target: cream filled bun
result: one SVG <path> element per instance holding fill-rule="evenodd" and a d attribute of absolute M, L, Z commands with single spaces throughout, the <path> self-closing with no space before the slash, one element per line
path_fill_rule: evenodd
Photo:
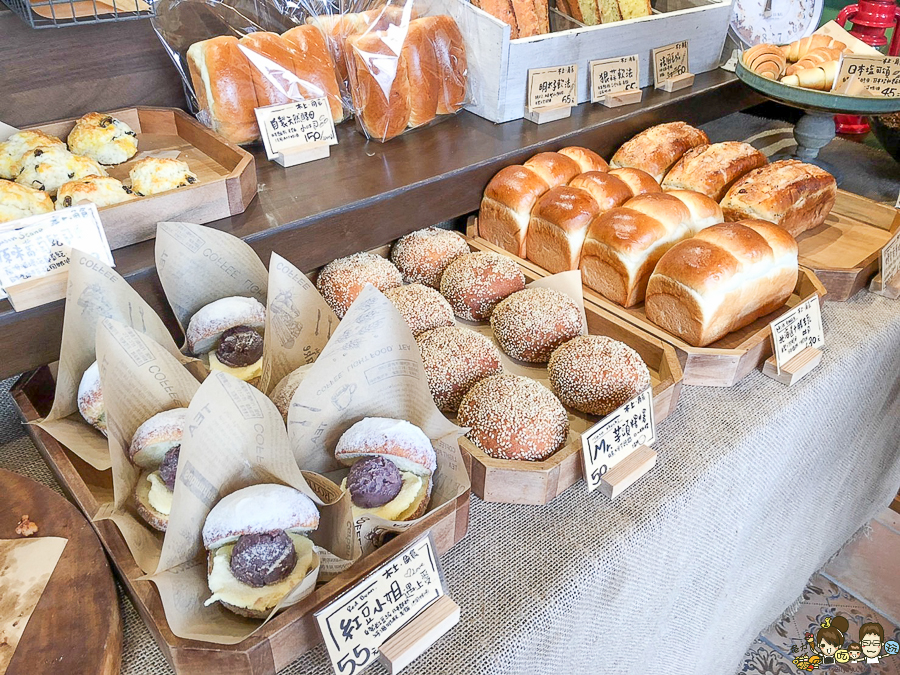
<path fill-rule="evenodd" d="M 306 364 L 296 369 L 284 377 L 274 388 L 269 395 L 269 397 L 277 407 L 286 423 L 291 401 L 295 392 L 304 379 L 313 364 Z"/>
<path fill-rule="evenodd" d="M 260 484 L 241 489 L 220 500 L 207 516 L 202 532 L 204 546 L 208 551 L 208 582 L 212 595 L 204 604 L 209 605 L 218 601 L 226 608 L 242 616 L 263 619 L 315 568 L 317 557 L 312 543 L 305 535 L 319 527 L 319 513 L 313 501 L 294 488 L 275 484 Z"/>
<path fill-rule="evenodd" d="M 188 349 L 196 356 L 206 357 L 210 370 L 219 370 L 251 384 L 257 384 L 262 371 L 263 335 L 265 326 L 266 308 L 254 298 L 235 296 L 214 301 L 198 310 L 190 320 L 186 333 Z"/>
<path fill-rule="evenodd" d="M 105 407 L 103 401 L 98 365 L 96 360 L 84 373 L 80 382 L 77 397 L 77 403 L 79 411 L 85 420 L 97 429 L 106 437 L 107 429 Z"/>
<path fill-rule="evenodd" d="M 393 521 L 408 521 L 422 516 L 428 507 L 433 484 L 433 475 L 436 470 L 436 456 L 431 442 L 421 429 L 406 421 L 386 418 L 365 418 L 348 429 L 339 439 L 335 452 L 336 459 L 352 468 L 340 487 L 350 492 L 354 518 L 365 513 Z"/>
<path fill-rule="evenodd" d="M 138 513 L 149 524 L 157 530 L 166 531 L 171 509 L 183 430 L 187 408 L 176 408 L 158 413 L 139 426 L 134 435 L 128 450 L 128 458 L 136 466 L 144 470 L 139 479 L 135 489 L 135 500 Z"/>

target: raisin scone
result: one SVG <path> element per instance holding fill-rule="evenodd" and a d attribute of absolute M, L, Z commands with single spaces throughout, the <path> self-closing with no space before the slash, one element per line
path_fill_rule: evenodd
<path fill-rule="evenodd" d="M 109 115 L 93 112 L 81 117 L 67 138 L 68 146 L 71 152 L 88 157 L 104 165 L 113 165 L 125 162 L 136 154 L 138 147 L 137 135 L 126 123 Z"/>
<path fill-rule="evenodd" d="M 147 196 L 186 186 L 197 182 L 197 176 L 189 170 L 187 163 L 175 159 L 154 157 L 142 159 L 134 163 L 129 173 L 132 183 L 131 187 L 134 193 L 140 196 Z"/>
<path fill-rule="evenodd" d="M 14 180 L 21 170 L 21 159 L 28 152 L 38 147 L 50 147 L 54 146 L 65 147 L 64 143 L 59 139 L 38 130 L 25 130 L 12 135 L 4 142 L 0 143 L 0 179 Z"/>
<path fill-rule="evenodd" d="M 49 196 L 44 192 L 37 190 L 6 180 L 0 179 L 0 223 L 4 223 L 34 215 L 46 213 L 53 210 L 53 204 Z"/>
<path fill-rule="evenodd" d="M 84 178 L 91 175 L 106 176 L 107 172 L 100 164 L 89 158 L 73 154 L 63 147 L 57 146 L 41 146 L 26 153 L 21 161 L 22 168 L 16 179 L 16 183 L 44 191 L 52 197 L 55 196 L 60 186 L 71 180 Z"/>
<path fill-rule="evenodd" d="M 72 206 L 82 202 L 90 202 L 95 204 L 98 208 L 118 204 L 135 198 L 131 190 L 117 179 L 107 176 L 87 176 L 86 178 L 70 181 L 64 184 L 59 188 L 55 208 L 58 210 Z"/>

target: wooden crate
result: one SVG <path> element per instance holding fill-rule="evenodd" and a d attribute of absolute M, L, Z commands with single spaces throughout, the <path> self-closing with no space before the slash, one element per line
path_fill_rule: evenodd
<path fill-rule="evenodd" d="M 563 448 L 546 460 L 535 462 L 496 459 L 487 455 L 466 438 L 460 439 L 460 446 L 472 457 L 470 474 L 473 493 L 484 501 L 523 504 L 547 504 L 583 477 L 581 433 L 570 431 L 569 439 Z M 682 370 L 675 351 L 670 345 L 594 305 L 585 302 L 588 332 L 593 335 L 605 335 L 625 343 L 637 351 L 650 370 L 653 393 L 654 414 L 657 423 L 665 419 L 676 407 L 682 384 Z M 601 418 L 570 410 L 570 418 L 575 416 L 586 430 Z M 527 283 L 545 276 L 526 265 L 519 263 Z M 483 240 L 468 238 L 472 250 L 496 250 Z"/>
<path fill-rule="evenodd" d="M 178 159 L 185 161 L 199 179 L 195 184 L 163 193 L 99 209 L 99 214 L 112 250 L 155 237 L 157 222 L 180 221 L 203 224 L 244 212 L 257 193 L 256 162 L 251 154 L 219 136 L 186 113 L 178 109 L 135 107 L 113 111 L 108 113 L 129 125 L 138 135 L 138 154 L 127 162 L 106 168 L 110 175 L 130 185 L 129 171 L 135 160 L 145 152 L 179 150 Z M 32 127 L 65 140 L 77 120 L 72 119 Z"/>
<path fill-rule="evenodd" d="M 861 290 L 878 271 L 881 249 L 900 228 L 900 213 L 894 208 L 839 189 L 835 205 L 824 224 L 819 227 L 801 234 L 798 238 L 800 264 L 812 270 L 826 289 L 829 301 L 845 301 Z"/>
<path fill-rule="evenodd" d="M 332 599 L 352 586 L 379 565 L 398 553 L 416 537 L 431 529 L 438 551 L 445 552 L 466 535 L 469 517 L 469 492 L 428 515 L 422 523 L 399 535 L 334 579 L 315 590 L 310 596 L 276 616 L 253 635 L 236 645 L 221 645 L 179 638 L 170 632 L 159 595 L 153 583 L 141 579 L 144 575 L 135 562 L 118 528 L 109 519 L 91 522 L 105 548 L 123 585 L 167 660 L 179 675 L 226 673 L 233 675 L 270 675 L 284 668 L 322 640 L 312 614 Z M 88 465 L 45 432 L 33 425 L 27 425 L 26 429 L 60 484 L 77 506 L 90 518 L 96 514 L 100 504 L 112 500 L 112 480 L 110 471 L 101 472 Z M 50 369 L 45 366 L 21 377 L 10 392 L 25 423 L 46 415 L 51 406 L 55 388 Z"/>

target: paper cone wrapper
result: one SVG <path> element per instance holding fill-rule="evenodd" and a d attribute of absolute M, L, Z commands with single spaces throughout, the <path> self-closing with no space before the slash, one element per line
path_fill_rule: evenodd
<path fill-rule="evenodd" d="M 74 249 L 70 252 L 72 261 L 69 269 L 60 358 L 53 406 L 47 417 L 36 424 L 97 470 L 109 470 L 111 463 L 107 439 L 84 420 L 78 411 L 77 400 L 78 387 L 84 373 L 96 359 L 95 344 L 98 323 L 104 319 L 115 320 L 146 335 L 185 362 L 193 361 L 182 356 L 164 323 L 156 313 L 120 275 L 102 261 Z"/>

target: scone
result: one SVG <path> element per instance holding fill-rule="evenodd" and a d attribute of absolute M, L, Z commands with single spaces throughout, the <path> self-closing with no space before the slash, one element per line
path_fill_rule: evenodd
<path fill-rule="evenodd" d="M 65 147 L 64 143 L 59 139 L 37 130 L 25 130 L 12 135 L 4 142 L 0 143 L 0 178 L 14 180 L 21 169 L 20 160 L 27 152 L 38 147 L 50 147 L 54 146 Z"/>
<path fill-rule="evenodd" d="M 53 203 L 49 196 L 44 192 L 37 190 L 6 180 L 0 180 L 0 223 L 8 222 L 30 216 L 49 212 L 53 210 Z"/>
<path fill-rule="evenodd" d="M 175 159 L 154 157 L 138 160 L 132 167 L 129 173 L 131 179 L 133 192 L 140 196 L 147 196 L 186 186 L 197 182 L 197 176 L 190 171 L 187 163 Z"/>
<path fill-rule="evenodd" d="M 16 183 L 44 191 L 52 197 L 56 195 L 59 187 L 70 180 L 79 179 L 92 175 L 107 176 L 106 172 L 101 165 L 89 158 L 72 154 L 62 146 L 42 146 L 26 152 L 21 161 L 21 171 L 16 178 Z"/>
<path fill-rule="evenodd" d="M 56 209 L 58 210 L 75 205 L 82 201 L 94 203 L 98 208 L 115 204 L 134 199 L 131 189 L 124 185 L 117 179 L 107 176 L 89 176 L 83 179 L 66 182 L 60 187 L 57 194 Z"/>
<path fill-rule="evenodd" d="M 76 154 L 85 156 L 105 165 L 111 165 L 123 163 L 135 155 L 138 147 L 137 135 L 129 126 L 120 120 L 109 115 L 94 112 L 84 115 L 76 124 L 67 139 L 69 150 Z"/>

